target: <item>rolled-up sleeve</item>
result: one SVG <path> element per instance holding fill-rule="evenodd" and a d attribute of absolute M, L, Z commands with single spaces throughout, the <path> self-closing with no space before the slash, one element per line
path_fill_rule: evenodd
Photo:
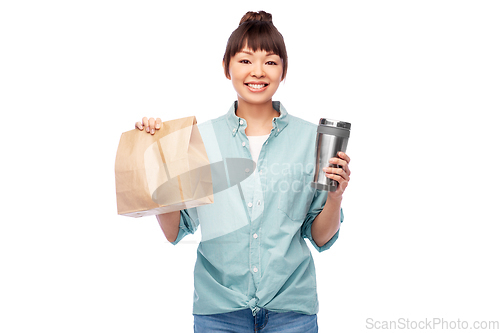
<path fill-rule="evenodd" d="M 313 246 L 320 252 L 324 251 L 330 248 L 337 239 L 339 234 L 340 228 L 337 231 L 327 243 L 320 247 L 316 244 L 312 237 L 311 230 L 312 224 L 317 215 L 322 211 L 326 203 L 328 191 L 315 190 L 315 192 L 309 210 L 303 223 L 301 229 L 301 233 L 303 238 L 308 238 Z M 343 211 L 341 207 L 340 216 L 340 222 L 342 223 L 344 219 Z"/>
<path fill-rule="evenodd" d="M 187 234 L 194 234 L 198 227 L 199 223 L 196 208 L 190 208 L 186 209 L 180 211 L 180 216 L 179 231 L 176 239 L 173 243 L 172 241 L 171 244 L 175 245 L 184 238 Z"/>

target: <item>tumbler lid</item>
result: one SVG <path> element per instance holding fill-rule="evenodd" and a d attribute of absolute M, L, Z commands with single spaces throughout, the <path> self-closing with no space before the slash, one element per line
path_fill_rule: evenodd
<path fill-rule="evenodd" d="M 347 122 L 336 120 L 324 118 L 321 118 L 319 122 L 319 125 L 323 126 L 338 127 L 350 130 L 351 126 L 351 124 Z"/>

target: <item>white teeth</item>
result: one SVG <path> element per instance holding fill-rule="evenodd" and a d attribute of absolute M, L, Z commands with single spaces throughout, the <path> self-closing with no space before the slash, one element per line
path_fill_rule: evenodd
<path fill-rule="evenodd" d="M 259 89 L 264 87 L 266 85 L 264 84 L 248 84 L 248 86 L 255 89 Z"/>

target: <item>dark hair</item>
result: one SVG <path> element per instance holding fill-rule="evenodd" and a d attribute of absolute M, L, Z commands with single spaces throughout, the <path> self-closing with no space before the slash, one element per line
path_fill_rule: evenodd
<path fill-rule="evenodd" d="M 286 75 L 288 62 L 285 44 L 283 37 L 272 23 L 272 15 L 263 11 L 255 12 L 248 11 L 241 19 L 238 27 L 231 35 L 228 40 L 225 53 L 223 59 L 225 76 L 229 78 L 229 64 L 232 57 L 246 46 L 253 51 L 261 50 L 268 52 L 272 52 L 280 57 L 283 62 L 283 71 L 282 78 L 284 79 Z"/>

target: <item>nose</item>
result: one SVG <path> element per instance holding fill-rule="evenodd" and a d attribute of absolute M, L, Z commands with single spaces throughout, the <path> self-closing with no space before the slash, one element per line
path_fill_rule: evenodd
<path fill-rule="evenodd" d="M 251 75 L 257 78 L 265 77 L 265 72 L 262 66 L 258 65 L 256 65 L 253 70 Z"/>

